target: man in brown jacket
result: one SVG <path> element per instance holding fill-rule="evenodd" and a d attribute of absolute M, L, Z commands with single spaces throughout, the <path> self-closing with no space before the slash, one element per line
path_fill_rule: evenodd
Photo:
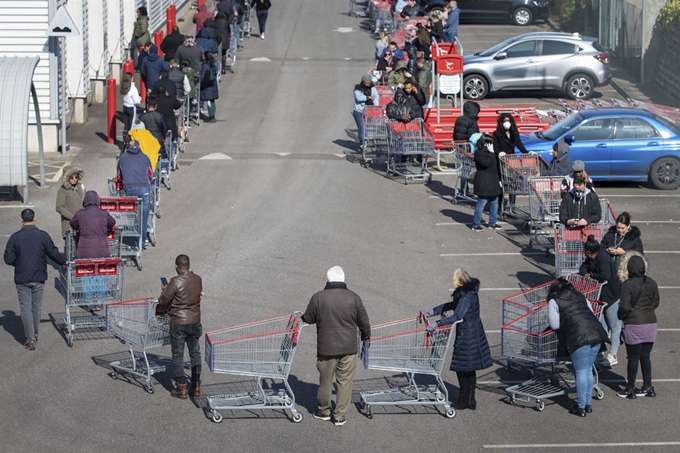
<path fill-rule="evenodd" d="M 337 383 L 337 402 L 333 415 L 335 426 L 343 426 L 346 422 L 346 415 L 351 402 L 352 384 L 356 369 L 357 353 L 357 327 L 361 333 L 362 340 L 370 339 L 370 326 L 369 319 L 361 298 L 355 293 L 346 288 L 344 271 L 339 265 L 327 270 L 327 283 L 324 290 L 313 295 L 305 312 L 302 317 L 303 321 L 309 324 L 317 324 L 317 366 L 320 376 L 320 383 L 317 396 L 319 406 L 313 416 L 318 419 L 326 421 L 331 420 L 331 395 L 334 377 Z"/>
<path fill-rule="evenodd" d="M 187 255 L 181 254 L 175 259 L 175 268 L 178 275 L 172 278 L 167 285 L 161 285 L 162 292 L 158 303 L 168 307 L 168 313 L 170 317 L 170 333 L 173 367 L 177 387 L 171 391 L 171 396 L 187 400 L 188 395 L 193 397 L 200 395 L 201 358 L 199 340 L 202 334 L 200 305 L 202 289 L 202 278 L 190 271 L 190 260 Z M 191 383 L 188 389 L 184 369 L 184 348 L 186 342 L 191 362 Z"/>

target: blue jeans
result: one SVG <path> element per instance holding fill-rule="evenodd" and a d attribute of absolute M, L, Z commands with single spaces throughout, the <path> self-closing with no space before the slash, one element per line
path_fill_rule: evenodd
<path fill-rule="evenodd" d="M 231 23 L 233 24 L 229 24 L 230 28 L 230 33 L 232 37 L 236 37 L 237 41 L 237 45 L 240 42 L 241 38 L 241 28 L 239 24 L 235 24 Z"/>
<path fill-rule="evenodd" d="M 41 312 L 42 303 L 44 288 L 44 283 L 36 282 L 29 282 L 31 283 L 16 284 L 21 313 L 21 318 L 23 326 L 25 338 L 25 342 L 33 341 L 37 341 Z"/>
<path fill-rule="evenodd" d="M 185 383 L 186 379 L 184 373 L 184 346 L 187 346 L 190 358 L 192 371 L 192 379 L 200 382 L 201 367 L 200 344 L 200 338 L 202 334 L 202 325 L 200 324 L 176 325 L 170 325 L 170 338 L 173 363 L 173 369 L 175 380 L 179 383 Z"/>
<path fill-rule="evenodd" d="M 442 41 L 444 42 L 451 43 L 455 43 L 456 34 L 453 34 L 444 32 L 442 36 Z"/>
<path fill-rule="evenodd" d="M 362 116 L 362 112 L 354 110 L 353 111 L 353 116 L 358 128 L 358 138 L 360 145 L 363 145 L 365 141 L 365 129 Z"/>
<path fill-rule="evenodd" d="M 601 321 L 603 327 L 607 332 L 611 331 L 611 347 L 609 353 L 613 356 L 617 356 L 617 354 L 620 342 L 620 338 L 622 327 L 622 322 L 618 318 L 617 314 L 619 306 L 619 299 L 614 303 L 609 305 L 602 316 Z"/>
<path fill-rule="evenodd" d="M 600 342 L 592 344 L 586 345 L 580 347 L 571 353 L 572 362 L 575 370 L 576 380 L 577 399 L 579 408 L 585 408 L 585 405 L 590 405 L 592 400 L 593 385 L 594 381 L 593 376 L 593 368 L 601 343 Z"/>
<path fill-rule="evenodd" d="M 140 248 L 143 247 L 144 243 L 147 238 L 147 229 L 148 221 L 150 210 L 150 187 L 134 187 L 130 188 L 126 188 L 126 196 L 131 197 L 142 198 L 142 232 Z"/>
<path fill-rule="evenodd" d="M 498 197 L 488 197 L 478 196 L 478 200 L 475 209 L 473 221 L 473 227 L 480 226 L 482 214 L 487 203 L 490 205 L 489 210 L 489 225 L 494 225 L 497 223 L 498 207 Z"/>

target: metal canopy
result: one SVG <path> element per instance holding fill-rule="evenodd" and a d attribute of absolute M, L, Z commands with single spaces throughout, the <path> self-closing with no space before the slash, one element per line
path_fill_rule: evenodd
<path fill-rule="evenodd" d="M 33 57 L 0 57 L 0 187 L 23 186 L 24 190 L 23 202 L 28 204 L 28 137 L 29 95 L 32 95 L 38 130 L 38 136 L 41 165 L 41 186 L 44 186 L 44 161 L 41 124 L 36 92 L 32 82 L 34 72 L 40 59 L 37 55 Z"/>

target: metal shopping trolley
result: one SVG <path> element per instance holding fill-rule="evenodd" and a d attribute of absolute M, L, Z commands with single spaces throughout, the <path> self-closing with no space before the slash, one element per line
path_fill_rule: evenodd
<path fill-rule="evenodd" d="M 554 246 L 552 227 L 559 222 L 559 208 L 562 200 L 561 185 L 563 177 L 542 177 L 529 179 L 529 205 L 530 217 L 529 226 L 531 239 L 528 246 L 532 248 L 534 244 L 540 244 L 545 240 L 546 253 L 549 253 L 550 247 Z M 541 228 L 545 226 L 551 227 L 548 231 Z"/>
<path fill-rule="evenodd" d="M 157 174 L 159 189 L 161 182 L 168 190 L 172 190 L 172 172 L 178 168 L 178 142 L 184 140 L 173 140 L 172 134 L 169 130 L 166 134 L 164 147 L 165 149 L 165 153 L 161 152 L 159 156 L 159 162 L 157 166 Z M 158 206 L 158 212 L 160 215 L 160 206 Z M 158 200 L 160 203 L 160 196 Z"/>
<path fill-rule="evenodd" d="M 109 257 L 114 258 L 120 258 L 122 245 L 121 238 L 121 232 L 120 227 L 114 226 L 107 237 L 107 239 L 109 250 Z M 75 255 L 77 247 L 77 236 L 74 236 L 69 230 L 65 237 L 65 253 L 67 261 L 71 261 L 75 260 Z"/>
<path fill-rule="evenodd" d="M 108 179 L 108 191 L 109 197 L 123 197 L 125 194 L 123 183 L 122 179 L 117 176 L 116 177 Z"/>
<path fill-rule="evenodd" d="M 523 154 L 509 154 L 504 156 L 499 159 L 500 163 L 501 179 L 504 194 L 515 195 L 529 195 L 529 178 L 534 178 L 539 176 L 541 170 L 547 169 L 547 165 L 543 159 L 536 154 L 531 153 Z M 528 221 L 529 215 L 529 206 L 522 207 L 505 205 L 505 201 L 499 209 L 501 215 L 512 215 L 516 217 L 525 217 Z"/>
<path fill-rule="evenodd" d="M 301 329 L 306 325 L 301 321 L 299 311 L 289 315 L 208 332 L 205 336 L 205 358 L 211 372 L 255 377 L 258 390 L 245 393 L 211 396 L 207 398 L 209 411 L 212 415 L 212 420 L 218 424 L 223 418 L 219 410 L 288 409 L 292 414 L 292 420 L 296 423 L 302 422 L 303 415 L 296 409 L 295 396 L 288 383 L 288 378 L 297 346 Z M 263 388 L 263 379 L 281 380 L 285 388 L 278 391 Z"/>
<path fill-rule="evenodd" d="M 368 418 L 373 418 L 372 405 L 444 405 L 446 417 L 453 418 L 456 414 L 455 409 L 449 405 L 448 391 L 441 378 L 442 371 L 453 336 L 453 325 L 441 326 L 430 333 L 426 328 L 425 315 L 423 313 L 415 317 L 371 326 L 371 338 L 362 344 L 360 355 L 366 369 L 406 373 L 409 385 L 381 390 L 364 391 L 360 393 L 362 407 Z M 436 379 L 437 384 L 425 386 L 416 384 L 414 375 L 429 375 Z"/>
<path fill-rule="evenodd" d="M 141 271 L 143 266 L 142 261 L 143 242 L 142 233 L 142 199 L 131 197 L 109 197 L 100 199 L 100 208 L 109 212 L 116 221 L 116 226 L 120 229 L 121 247 L 121 257 L 133 259 L 138 269 Z"/>
<path fill-rule="evenodd" d="M 465 182 L 462 186 L 465 190 L 455 190 L 454 199 L 456 202 L 461 201 L 475 203 L 476 199 L 470 191 L 470 183 L 473 183 L 476 173 L 476 166 L 473 152 L 472 154 L 469 142 L 453 142 L 453 159 L 455 167 L 459 169 L 459 180 Z"/>
<path fill-rule="evenodd" d="M 391 174 L 403 177 L 407 185 L 409 181 L 431 182 L 432 175 L 427 168 L 427 155 L 434 153 L 434 136 L 422 119 L 416 119 L 406 123 L 388 121 L 388 142 L 387 177 Z"/>
<path fill-rule="evenodd" d="M 387 160 L 388 136 L 388 120 L 383 106 L 365 106 L 362 114 L 365 131 L 365 139 L 366 145 L 362 151 L 362 159 L 361 164 L 366 167 L 369 163 L 378 162 L 384 162 Z"/>
<path fill-rule="evenodd" d="M 155 312 L 158 301 L 154 298 L 143 298 L 132 300 L 115 302 L 107 305 L 106 310 L 106 328 L 109 333 L 129 344 L 130 358 L 116 361 L 109 363 L 112 369 L 111 378 L 116 379 L 118 373 L 130 374 L 145 379 L 145 390 L 149 393 L 155 393 L 151 380 L 152 375 L 159 372 L 165 371 L 165 366 L 153 365 L 148 360 L 147 349 L 160 347 L 170 344 L 169 316 L 165 314 L 156 316 Z M 142 349 L 142 356 L 135 356 L 133 345 Z"/>
<path fill-rule="evenodd" d="M 233 74 L 235 72 L 235 68 L 237 56 L 239 40 L 236 32 L 236 28 L 239 27 L 235 18 L 230 29 L 230 37 L 228 46 L 226 54 L 227 60 L 225 67 L 227 69 Z"/>
<path fill-rule="evenodd" d="M 85 307 L 103 305 L 122 299 L 124 278 L 124 261 L 120 258 L 109 258 L 111 259 L 77 260 L 69 261 L 65 269 L 61 274 L 61 284 L 66 293 L 66 313 L 64 319 L 68 346 L 73 347 L 73 331 L 79 329 L 89 329 L 96 328 L 103 329 L 105 325 L 105 317 L 93 313 L 77 315 L 72 315 L 71 310 L 75 307 Z"/>

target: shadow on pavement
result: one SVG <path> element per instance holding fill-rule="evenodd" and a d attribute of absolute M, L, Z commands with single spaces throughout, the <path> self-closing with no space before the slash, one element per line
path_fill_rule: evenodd
<path fill-rule="evenodd" d="M 0 326 L 15 339 L 18 343 L 23 345 L 24 341 L 23 334 L 23 329 L 21 321 L 21 317 L 17 315 L 14 311 L 8 310 L 2 310 L 2 317 L 0 317 Z"/>
<path fill-rule="evenodd" d="M 173 388 L 172 376 L 172 359 L 169 357 L 147 353 L 147 357 L 150 365 L 154 372 L 151 377 L 169 393 Z M 109 365 L 113 362 L 123 361 L 130 361 L 131 357 L 129 350 L 92 357 L 94 363 L 108 371 L 109 376 L 112 376 L 113 368 Z M 144 390 L 146 384 L 145 379 L 116 369 L 116 379 L 121 380 L 134 385 Z M 145 365 L 144 358 L 140 352 L 135 351 L 135 359 L 137 360 L 138 366 Z M 126 347 L 121 344 L 121 348 Z"/>

